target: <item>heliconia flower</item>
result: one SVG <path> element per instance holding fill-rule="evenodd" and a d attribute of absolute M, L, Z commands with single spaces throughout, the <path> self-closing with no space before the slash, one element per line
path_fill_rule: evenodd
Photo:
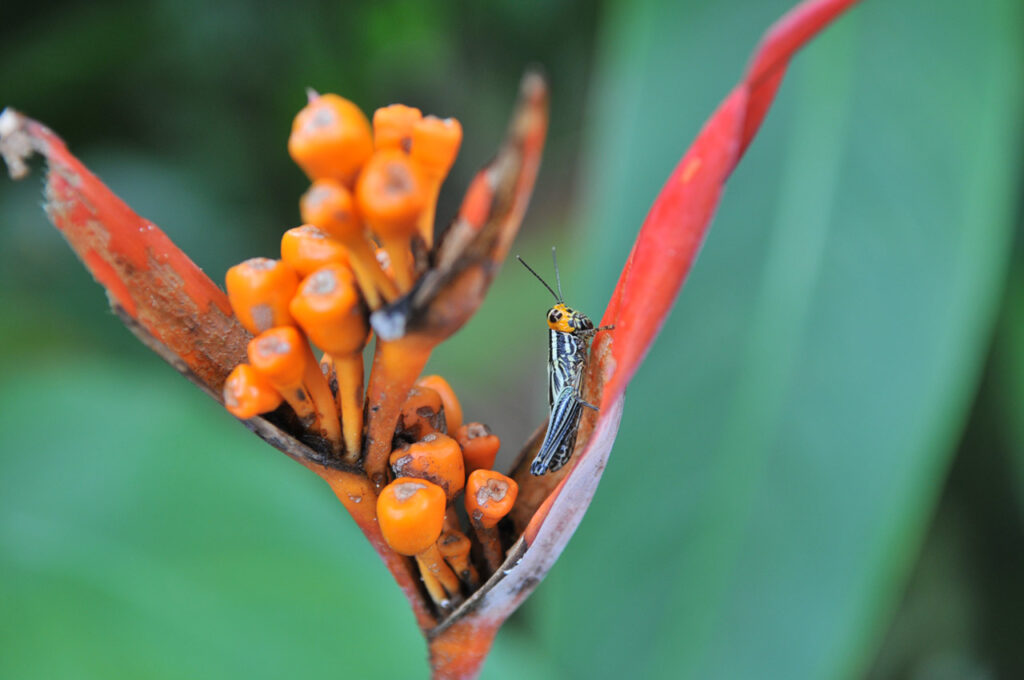
<path fill-rule="evenodd" d="M 462 126 L 398 105 L 379 109 L 371 120 L 340 96 L 310 93 L 310 103 L 297 118 L 289 150 L 314 184 L 302 202 L 303 228 L 289 231 L 282 245 L 282 260 L 255 260 L 233 270 L 228 280 L 231 299 L 153 224 L 135 214 L 78 161 L 51 129 L 8 108 L 0 116 L 0 150 L 14 178 L 27 174 L 26 159 L 35 152 L 46 159 L 45 210 L 108 296 L 113 309 L 135 335 L 199 387 L 232 410 L 254 433 L 325 479 L 386 564 L 409 601 L 427 642 L 434 677 L 475 677 L 499 628 L 545 577 L 587 510 L 615 440 L 626 388 L 658 332 L 697 253 L 726 181 L 758 130 L 794 52 L 857 0 L 804 0 L 767 32 L 739 83 L 713 113 L 656 198 L 628 256 L 601 323 L 615 329 L 595 336 L 582 397 L 600 410 L 583 409 L 572 459 L 558 471 L 537 477 L 528 472 L 544 430 L 530 438 L 508 476 L 490 469 L 500 443 L 484 424 L 472 422 L 472 405 L 439 376 L 420 376 L 433 348 L 457 331 L 478 308 L 518 232 L 538 170 L 547 127 L 548 88 L 539 74 L 526 74 L 505 140 L 494 159 L 471 182 L 455 222 L 444 232 L 433 231 L 433 201 L 462 139 Z M 376 346 L 363 410 L 360 350 L 372 330 Z M 380 264 L 367 225 L 387 251 L 391 266 Z M 326 354 L 318 363 L 307 351 L 310 336 Z"/>

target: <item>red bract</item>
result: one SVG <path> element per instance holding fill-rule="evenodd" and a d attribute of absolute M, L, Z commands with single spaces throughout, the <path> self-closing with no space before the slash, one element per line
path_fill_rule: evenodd
<path fill-rule="evenodd" d="M 22 159 L 34 152 L 46 158 L 49 168 L 45 189 L 47 214 L 98 282 L 106 288 L 112 308 L 136 335 L 175 367 L 218 399 L 228 372 L 244 358 L 249 336 L 234 317 L 226 294 L 155 225 L 134 213 L 72 154 L 61 139 L 47 127 L 6 109 L 0 117 L 0 133 L 4 139 L 0 149 L 16 180 L 27 172 Z"/>
<path fill-rule="evenodd" d="M 710 118 L 667 181 L 642 226 L 602 320 L 616 329 L 597 336 L 588 365 L 584 398 L 601 406 L 600 414 L 584 413 L 572 462 L 557 473 L 535 478 L 526 471 L 544 429 L 533 435 L 510 474 L 520 488 L 510 519 L 518 538 L 501 567 L 452 612 L 434 609 L 419 587 L 411 561 L 391 551 L 378 529 L 374 501 L 388 474 L 383 465 L 400 408 L 433 347 L 460 327 L 478 307 L 490 282 L 509 249 L 527 203 L 540 158 L 546 127 L 547 88 L 537 76 L 527 76 L 507 137 L 494 162 L 479 173 L 469 187 L 457 222 L 442 238 L 429 268 L 410 294 L 370 317 L 378 336 L 376 377 L 371 376 L 370 395 L 379 405 L 370 420 L 359 464 L 341 461 L 306 444 L 271 415 L 244 421 L 259 436 L 326 479 L 387 565 L 408 598 L 430 648 L 431 665 L 437 677 L 474 677 L 501 625 L 542 580 L 564 548 L 591 501 L 617 433 L 625 389 L 658 332 L 697 253 L 726 181 L 761 124 L 793 53 L 856 0 L 810 0 L 797 6 L 767 33 L 741 81 Z M 14 176 L 24 174 L 24 159 L 35 151 L 47 159 L 46 208 L 51 219 L 108 294 L 116 312 L 141 340 L 219 401 L 226 375 L 243 360 L 249 335 L 232 314 L 225 294 L 155 226 L 136 215 L 70 154 L 63 142 L 44 126 L 7 109 L 0 118 L 0 148 Z"/>
<path fill-rule="evenodd" d="M 791 57 L 799 48 L 857 0 L 808 0 L 795 7 L 768 31 L 753 56 L 744 77 L 713 113 L 667 180 L 646 217 L 601 320 L 601 325 L 616 325 L 613 334 L 599 334 L 594 344 L 591 374 L 597 370 L 609 376 L 599 398 L 602 424 L 622 398 L 624 391 L 661 328 L 699 250 L 726 181 L 754 137 L 771 104 Z M 532 519 L 527 530 L 527 538 L 535 534 L 561 489 L 556 488 Z M 577 468 L 593 453 L 589 446 L 576 454 Z M 590 464 L 599 472 L 604 466 L 605 452 Z"/>
<path fill-rule="evenodd" d="M 656 336 L 699 249 L 719 199 L 722 187 L 755 135 L 769 108 L 792 55 L 827 24 L 858 0 L 812 0 L 798 5 L 774 25 L 767 33 L 753 56 L 743 79 L 730 93 L 707 122 L 668 179 L 647 216 L 621 274 L 601 323 L 617 326 L 612 354 L 616 363 L 615 374 L 602 399 L 611 400 L 621 394 Z"/>

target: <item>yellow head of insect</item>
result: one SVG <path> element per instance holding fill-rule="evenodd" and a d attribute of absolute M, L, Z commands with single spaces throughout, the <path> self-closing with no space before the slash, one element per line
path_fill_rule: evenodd
<path fill-rule="evenodd" d="M 593 328 L 593 324 L 587 316 L 573 309 L 568 307 L 563 303 L 559 302 L 550 309 L 547 315 L 547 321 L 550 328 L 555 331 L 567 333 L 573 333 L 577 331 Z"/>

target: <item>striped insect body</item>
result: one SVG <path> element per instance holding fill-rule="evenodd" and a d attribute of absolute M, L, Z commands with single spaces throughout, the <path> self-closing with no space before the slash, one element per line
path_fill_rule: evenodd
<path fill-rule="evenodd" d="M 583 400 L 582 393 L 585 369 L 588 358 L 590 341 L 598 331 L 611 330 L 612 326 L 596 328 L 588 316 L 567 306 L 562 299 L 555 249 L 552 249 L 558 290 L 557 294 L 533 269 L 517 256 L 518 260 L 555 296 L 557 303 L 548 310 L 547 319 L 549 330 L 548 376 L 548 391 L 550 412 L 547 430 L 539 450 L 530 466 L 530 473 L 537 476 L 560 469 L 572 456 L 583 408 L 597 408 Z"/>

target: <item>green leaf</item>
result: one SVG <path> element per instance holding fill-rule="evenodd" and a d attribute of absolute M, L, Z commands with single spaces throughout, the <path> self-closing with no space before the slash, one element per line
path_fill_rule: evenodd
<path fill-rule="evenodd" d="M 618 445 L 587 519 L 527 611 L 539 647 L 566 674 L 576 677 L 797 678 L 856 677 L 870 661 L 920 541 L 979 377 L 1009 254 L 1022 83 L 1021 4 L 1010 0 L 964 3 L 943 0 L 931 3 L 864 3 L 799 54 L 759 137 L 733 177 L 703 252 L 670 319 L 630 389 Z M 734 83 L 761 30 L 791 2 L 670 3 L 653 1 L 615 4 L 605 18 L 604 58 L 597 71 L 585 186 L 590 200 L 579 239 L 593 281 L 586 309 L 600 309 L 654 193 L 714 105 Z"/>
<path fill-rule="evenodd" d="M 1018 506 L 1022 519 L 1024 519 L 1024 258 L 1017 257 L 1009 284 L 995 352 L 993 374 L 994 392 L 997 403 L 997 414 L 1005 431 L 1000 433 L 1008 446 Z"/>
<path fill-rule="evenodd" d="M 22 678 L 351 677 L 414 677 L 423 673 L 426 650 L 403 596 L 325 483 L 260 442 L 208 398 L 156 361 L 144 370 L 129 371 L 120 358 L 104 360 L 62 351 L 24 359 L 20 367 L 3 366 L 0 387 L 0 428 L 5 438 L 0 464 L 0 639 L 0 677 Z"/>

